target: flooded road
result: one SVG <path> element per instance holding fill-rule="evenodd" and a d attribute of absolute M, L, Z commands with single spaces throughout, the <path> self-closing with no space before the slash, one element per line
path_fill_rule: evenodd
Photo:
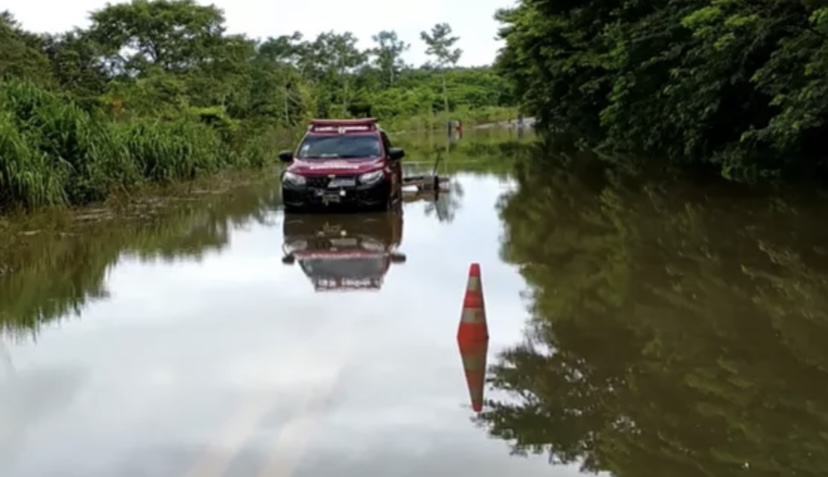
<path fill-rule="evenodd" d="M 285 217 L 279 207 L 277 179 L 238 188 L 224 195 L 183 206 L 160 218 L 92 228 L 76 235 L 32 236 L 28 255 L 2 283 L 2 315 L 6 324 L 3 367 L 0 475 L 7 477 L 52 476 L 265 476 L 465 474 L 505 475 L 514 470 L 533 476 L 549 473 L 545 459 L 515 459 L 508 456 L 508 447 L 475 427 L 456 336 L 469 265 L 473 260 L 482 266 L 491 334 L 490 353 L 521 340 L 524 283 L 517 270 L 499 259 L 500 222 L 494 205 L 510 182 L 504 177 L 478 172 L 457 172 L 452 180 L 462 187 L 462 195 L 438 203 L 408 202 L 401 213 Z"/>
<path fill-rule="evenodd" d="M 281 212 L 275 176 L 148 213 L 132 210 L 133 220 L 79 226 L 70 221 L 24 235 L 6 249 L 6 273 L 0 276 L 0 318 L 4 330 L 0 354 L 0 475 L 7 477 L 73 476 L 222 477 L 413 475 L 580 475 L 580 468 L 620 476 L 822 475 L 828 467 L 823 451 L 828 442 L 828 266 L 821 206 L 745 196 L 721 196 L 713 187 L 670 187 L 612 179 L 561 155 L 534 161 L 526 139 L 488 135 L 468 136 L 445 150 L 441 142 L 405 145 L 411 158 L 445 156 L 438 168 L 451 176 L 450 191 L 437 202 L 411 199 L 397 214 L 286 216 Z M 474 414 L 456 336 L 470 263 L 480 263 L 490 336 L 488 401 L 479 417 Z"/>

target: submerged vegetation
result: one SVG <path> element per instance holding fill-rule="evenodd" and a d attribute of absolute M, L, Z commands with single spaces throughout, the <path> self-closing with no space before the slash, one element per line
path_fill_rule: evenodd
<path fill-rule="evenodd" d="M 168 182 L 190 178 L 227 168 L 259 167 L 274 160 L 274 154 L 309 117 L 379 117 L 386 126 L 403 129 L 443 128 L 449 117 L 488 122 L 508 118 L 515 100 L 507 81 L 488 68 L 457 68 L 462 53 L 449 25 L 440 23 L 421 35 L 433 61 L 418 67 L 407 65 L 402 57 L 409 46 L 390 30 L 377 33 L 372 48 L 361 50 L 353 33 L 328 32 L 307 40 L 299 33 L 258 40 L 226 33 L 223 12 L 214 6 L 202 6 L 191 0 L 135 0 L 130 3 L 109 5 L 92 13 L 90 27 L 59 34 L 37 34 L 26 31 L 9 12 L 0 14 L 0 208 L 79 204 L 102 200 L 115 190 L 127 191 L 146 182 Z"/>
<path fill-rule="evenodd" d="M 589 146 L 602 148 L 616 161 L 681 165 L 714 170 L 731 179 L 749 181 L 764 177 L 795 178 L 828 172 L 828 160 L 821 142 L 828 133 L 828 4 L 822 0 L 606 0 L 566 1 L 520 0 L 516 7 L 498 12 L 506 45 L 497 62 L 498 69 L 515 84 L 527 114 L 535 115 L 545 131 L 572 131 Z"/>

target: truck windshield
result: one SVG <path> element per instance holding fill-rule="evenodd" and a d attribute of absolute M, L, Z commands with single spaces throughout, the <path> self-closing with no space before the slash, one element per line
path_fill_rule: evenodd
<path fill-rule="evenodd" d="M 312 135 L 306 136 L 299 148 L 298 157 L 303 158 L 356 158 L 381 157 L 381 144 L 378 135 L 350 135 L 344 134 L 342 135 Z"/>

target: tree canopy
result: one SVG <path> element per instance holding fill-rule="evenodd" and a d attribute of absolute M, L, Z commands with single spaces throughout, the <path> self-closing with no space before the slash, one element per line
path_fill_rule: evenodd
<path fill-rule="evenodd" d="M 401 41 L 393 31 L 378 31 L 369 48 L 359 49 L 356 37 L 350 32 L 325 32 L 311 39 L 298 32 L 258 40 L 226 33 L 224 13 L 216 7 L 201 5 L 192 0 L 134 0 L 129 3 L 114 4 L 90 13 L 91 24 L 87 29 L 49 35 L 30 34 L 6 11 L 0 18 L 0 78 L 25 79 L 65 91 L 81 99 L 105 99 L 106 105 L 133 115 L 152 114 L 161 108 L 202 107 L 222 107 L 235 119 L 253 118 L 279 121 L 287 125 L 299 124 L 310 116 L 361 116 L 372 113 L 387 121 L 399 116 L 408 117 L 443 109 L 446 98 L 451 111 L 510 106 L 515 102 L 505 81 L 488 68 L 456 68 L 460 52 L 449 48 L 457 41 L 447 23 L 435 25 L 424 40 L 440 68 L 449 70 L 444 77 L 430 65 L 416 67 L 406 64 L 402 55 L 412 46 Z M 448 97 L 443 97 L 442 78 L 448 81 Z"/>
<path fill-rule="evenodd" d="M 597 0 L 575 1 L 520 0 L 514 8 L 502 10 L 496 15 L 502 25 L 500 35 L 507 43 L 496 61 L 500 71 L 514 83 L 527 113 L 536 115 L 546 130 L 570 130 L 582 136 L 588 144 L 618 153 L 614 157 L 659 159 L 667 163 L 713 167 L 730 179 L 749 180 L 761 177 L 826 173 L 825 156 L 819 144 L 828 129 L 828 3 L 822 0 Z"/>

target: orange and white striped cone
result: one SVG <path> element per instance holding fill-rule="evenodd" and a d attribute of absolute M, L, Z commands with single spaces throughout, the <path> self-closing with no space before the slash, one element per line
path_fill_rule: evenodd
<path fill-rule="evenodd" d="M 489 339 L 485 311 L 485 306 L 483 296 L 480 266 L 476 263 L 472 263 L 470 266 L 468 279 L 457 336 L 458 343 L 471 343 Z"/>
<path fill-rule="evenodd" d="M 475 342 L 459 343 L 459 347 L 466 381 L 473 410 L 477 413 L 481 413 L 483 405 L 488 345 L 488 340 L 480 340 Z"/>

